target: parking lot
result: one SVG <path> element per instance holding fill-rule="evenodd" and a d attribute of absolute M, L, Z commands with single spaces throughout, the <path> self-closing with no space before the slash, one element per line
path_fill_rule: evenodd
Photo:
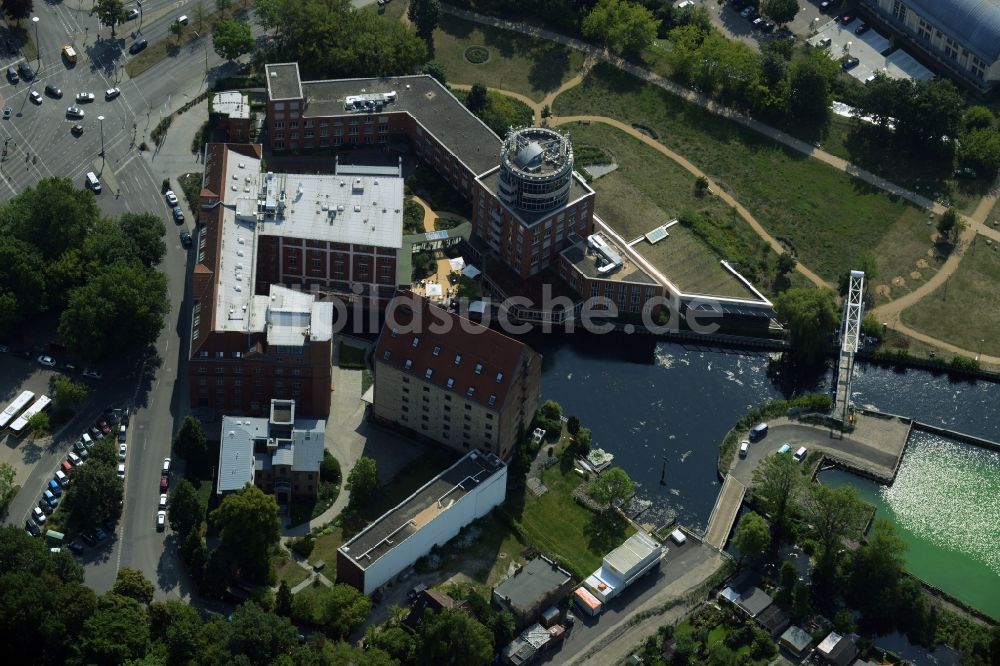
<path fill-rule="evenodd" d="M 928 80 L 933 77 L 933 73 L 902 49 L 894 49 L 889 39 L 873 27 L 861 28 L 866 24 L 858 18 L 841 16 L 833 19 L 820 26 L 815 35 L 808 39 L 807 43 L 815 47 L 827 49 L 830 58 L 845 63 L 845 71 L 862 82 L 866 81 L 881 71 L 891 78 L 906 79 Z M 853 66 L 848 67 L 851 57 L 858 62 Z"/>

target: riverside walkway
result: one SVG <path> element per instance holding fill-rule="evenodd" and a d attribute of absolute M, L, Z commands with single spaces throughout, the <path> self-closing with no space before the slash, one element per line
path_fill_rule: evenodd
<path fill-rule="evenodd" d="M 721 550 L 728 539 L 743 501 L 747 489 L 745 485 L 730 473 L 726 478 L 710 517 L 704 538 L 704 543 Z"/>

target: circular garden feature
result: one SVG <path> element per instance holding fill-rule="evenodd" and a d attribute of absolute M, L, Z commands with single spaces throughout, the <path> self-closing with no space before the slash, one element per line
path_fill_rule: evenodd
<path fill-rule="evenodd" d="M 464 57 L 472 64 L 482 64 L 488 61 L 490 57 L 489 49 L 486 47 L 478 45 L 468 46 L 464 53 Z"/>

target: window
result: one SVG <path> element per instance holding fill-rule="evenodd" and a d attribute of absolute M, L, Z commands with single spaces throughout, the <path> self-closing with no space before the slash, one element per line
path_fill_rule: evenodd
<path fill-rule="evenodd" d="M 455 380 L 452 376 L 447 379 L 446 385 L 448 389 L 452 389 L 454 386 Z"/>
<path fill-rule="evenodd" d="M 423 390 L 426 393 L 430 391 L 429 387 L 425 386 L 424 385 Z"/>
<path fill-rule="evenodd" d="M 397 329 L 393 328 L 391 330 L 391 337 L 395 338 L 398 337 L 398 333 Z"/>
<path fill-rule="evenodd" d="M 433 369 L 431 368 L 427 368 L 425 374 L 425 379 L 431 379 L 431 378 L 433 374 Z"/>
<path fill-rule="evenodd" d="M 476 363 L 474 370 L 474 371 L 476 375 L 480 375 L 482 373 L 483 367 L 482 363 Z"/>
<path fill-rule="evenodd" d="M 440 346 L 435 345 L 433 349 L 433 356 L 439 356 L 441 350 Z"/>
<path fill-rule="evenodd" d="M 461 361 L 461 354 L 456 354 L 455 358 L 454 359 L 454 363 L 455 365 L 459 365 Z"/>
<path fill-rule="evenodd" d="M 412 343 L 412 348 L 417 348 L 419 344 L 420 339 L 419 336 L 414 336 Z"/>
<path fill-rule="evenodd" d="M 491 394 L 488 399 L 488 405 L 493 407 L 496 403 L 496 396 L 492 394 Z"/>
<path fill-rule="evenodd" d="M 383 356 L 383 360 L 389 360 L 389 359 L 391 355 L 391 351 L 387 350 L 386 350 Z"/>
<path fill-rule="evenodd" d="M 500 383 L 501 382 L 503 378 L 503 374 L 502 372 L 498 372 L 496 376 L 496 383 Z"/>
<path fill-rule="evenodd" d="M 320 267 L 320 259 L 318 258 L 315 258 L 311 259 L 311 266 L 313 270 L 318 270 Z"/>
<path fill-rule="evenodd" d="M 466 394 L 468 397 L 472 397 L 475 391 L 475 389 L 473 386 L 469 386 L 467 390 Z"/>
<path fill-rule="evenodd" d="M 409 393 L 409 389 L 408 387 L 404 387 L 403 386 L 402 391 L 404 394 L 408 394 Z"/>
<path fill-rule="evenodd" d="M 409 370 L 412 366 L 412 360 L 410 359 L 406 359 L 404 365 L 404 369 Z"/>
<path fill-rule="evenodd" d="M 208 368 L 206 366 L 202 366 L 198 368 L 198 372 L 202 374 L 207 373 Z"/>

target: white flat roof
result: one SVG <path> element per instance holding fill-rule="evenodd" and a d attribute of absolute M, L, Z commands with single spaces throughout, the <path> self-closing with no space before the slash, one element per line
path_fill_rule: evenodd
<path fill-rule="evenodd" d="M 263 330 L 260 326 L 251 327 L 254 301 L 253 295 L 254 285 L 253 281 L 256 259 L 256 232 L 252 214 L 247 215 L 248 207 L 244 200 L 254 201 L 256 194 L 260 189 L 260 159 L 229 151 L 226 160 L 226 171 L 221 196 L 224 209 L 221 226 L 221 243 L 216 300 L 216 330 L 243 332 Z"/>
<path fill-rule="evenodd" d="M 276 206 L 276 215 L 265 217 L 260 234 L 398 249 L 402 247 L 403 208 L 403 179 L 397 176 L 274 174 L 273 183 Z"/>
<path fill-rule="evenodd" d="M 225 114 L 231 118 L 243 118 L 248 119 L 250 115 L 250 111 L 248 97 L 237 91 L 228 91 L 216 93 L 213 98 L 212 107 L 214 111 Z"/>

